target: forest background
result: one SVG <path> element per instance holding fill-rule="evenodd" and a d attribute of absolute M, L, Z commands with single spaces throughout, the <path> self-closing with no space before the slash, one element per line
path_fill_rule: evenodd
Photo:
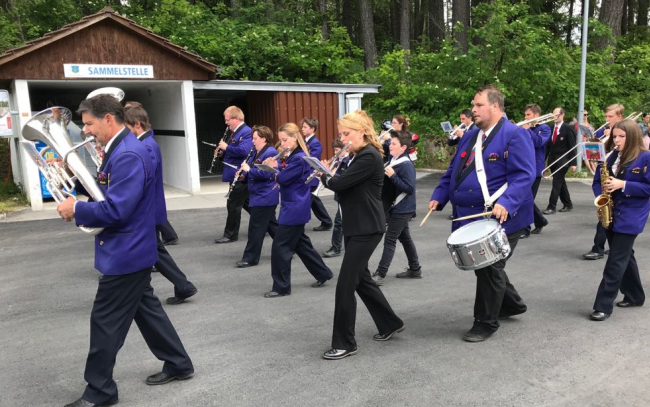
<path fill-rule="evenodd" d="M 378 123 L 400 112 L 410 118 L 412 130 L 420 135 L 431 148 L 420 149 L 419 165 L 444 166 L 449 156 L 440 122 L 458 123 L 458 112 L 469 107 L 476 89 L 485 84 L 494 83 L 506 94 L 506 111 L 510 119 L 522 120 L 524 105 L 537 102 L 545 114 L 557 106 L 566 107 L 568 120 L 577 113 L 580 70 L 582 12 L 585 2 L 573 0 L 105 0 L 0 0 L 0 52 L 18 46 L 109 6 L 128 18 L 219 66 L 218 79 L 342 83 L 370 83 L 382 85 L 379 94 L 364 96 L 364 107 Z M 590 112 L 589 121 L 597 126 L 603 123 L 603 108 L 613 103 L 624 103 L 627 112 L 650 110 L 650 99 L 646 87 L 650 62 L 649 0 L 589 0 L 589 44 L 585 107 Z"/>

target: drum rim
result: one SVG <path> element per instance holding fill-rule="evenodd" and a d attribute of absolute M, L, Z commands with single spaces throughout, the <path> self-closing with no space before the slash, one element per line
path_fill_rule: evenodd
<path fill-rule="evenodd" d="M 449 238 L 456 233 L 477 223 L 486 221 L 497 224 L 497 228 L 484 237 L 490 236 L 494 233 L 499 231 L 499 228 L 502 228 L 500 223 L 494 218 L 487 219 L 483 219 L 475 221 L 463 226 L 452 232 L 450 236 L 447 239 L 446 243 L 448 247 L 453 247 L 461 245 L 466 245 L 473 244 L 480 241 L 483 238 L 463 243 L 449 243 Z"/>

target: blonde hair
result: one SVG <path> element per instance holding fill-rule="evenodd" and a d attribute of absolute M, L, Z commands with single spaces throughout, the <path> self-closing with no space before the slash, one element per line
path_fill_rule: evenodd
<path fill-rule="evenodd" d="M 291 137 L 296 138 L 298 144 L 303 151 L 307 156 L 310 156 L 309 151 L 306 145 L 299 128 L 295 123 L 284 123 L 278 130 L 278 132 L 283 132 Z"/>
<path fill-rule="evenodd" d="M 606 113 L 612 111 L 616 114 L 622 116 L 623 116 L 624 112 L 624 106 L 621 104 L 613 104 L 609 106 L 603 111 Z"/>
<path fill-rule="evenodd" d="M 236 120 L 244 121 L 245 117 L 243 111 L 239 108 L 236 106 L 230 106 L 224 110 L 224 115 L 228 114 L 229 117 L 233 119 L 238 119 Z"/>
<path fill-rule="evenodd" d="M 366 143 L 371 145 L 383 156 L 384 154 L 382 146 L 379 142 L 372 118 L 370 118 L 364 110 L 357 110 L 343 116 L 338 120 L 338 124 L 344 127 L 354 130 L 363 132 Z"/>

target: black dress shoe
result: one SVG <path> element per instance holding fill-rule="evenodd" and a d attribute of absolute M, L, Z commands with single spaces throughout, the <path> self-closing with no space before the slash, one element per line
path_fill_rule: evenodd
<path fill-rule="evenodd" d="M 316 288 L 323 287 L 326 283 L 328 281 L 317 281 L 313 283 L 312 282 L 311 287 Z"/>
<path fill-rule="evenodd" d="M 548 208 L 545 210 L 541 212 L 546 215 L 555 214 L 555 209 Z"/>
<path fill-rule="evenodd" d="M 118 401 L 113 402 L 106 404 L 97 404 L 89 402 L 81 398 L 70 404 L 67 404 L 63 407 L 97 407 L 108 406 L 112 406 L 118 403 Z"/>
<path fill-rule="evenodd" d="M 373 340 L 378 341 L 386 341 L 392 338 L 392 336 L 405 330 L 405 325 L 402 325 L 401 327 L 391 332 L 390 332 L 383 334 L 377 334 L 373 336 Z"/>
<path fill-rule="evenodd" d="M 595 311 L 590 314 L 590 319 L 594 321 L 603 321 L 607 319 L 611 314 L 606 313 L 597 311 Z"/>
<path fill-rule="evenodd" d="M 515 311 L 504 311 L 502 310 L 499 314 L 498 318 L 501 320 L 507 319 L 513 316 L 520 315 L 526 312 L 527 310 L 527 306 L 526 308 Z"/>
<path fill-rule="evenodd" d="M 195 289 L 195 290 L 188 294 L 188 295 L 181 297 L 170 297 L 166 299 L 166 303 L 170 305 L 177 305 L 183 303 L 187 299 L 197 294 L 198 290 Z"/>
<path fill-rule="evenodd" d="M 329 249 L 329 250 L 323 253 L 322 252 L 322 257 L 329 258 L 336 257 L 340 256 L 340 251 L 337 251 L 333 249 Z"/>
<path fill-rule="evenodd" d="M 536 227 L 529 233 L 534 234 L 539 234 L 541 233 L 544 226 L 539 226 L 541 227 Z"/>
<path fill-rule="evenodd" d="M 560 212 L 569 212 L 574 208 L 571 206 L 567 206 L 563 207 L 563 208 L 558 211 Z"/>
<path fill-rule="evenodd" d="M 326 225 L 320 224 L 322 225 L 313 228 L 314 231 L 328 231 L 332 229 L 332 225 Z"/>
<path fill-rule="evenodd" d="M 342 359 L 346 357 L 351 356 L 357 353 L 357 348 L 355 348 L 351 350 L 345 350 L 335 349 L 333 348 L 326 352 L 322 355 L 323 358 L 329 360 L 337 360 Z"/>
<path fill-rule="evenodd" d="M 280 293 L 273 291 L 271 291 L 264 294 L 265 299 L 266 298 L 274 298 L 286 296 L 290 295 L 290 293 Z"/>
<path fill-rule="evenodd" d="M 475 323 L 475 324 L 468 332 L 464 334 L 463 339 L 468 342 L 480 342 L 484 341 L 490 337 L 494 332 L 487 329 L 480 325 Z"/>
<path fill-rule="evenodd" d="M 244 261 L 240 261 L 236 263 L 236 267 L 241 268 L 246 268 L 250 267 L 255 266 L 258 264 L 256 263 L 251 263 Z"/>
<path fill-rule="evenodd" d="M 238 238 L 230 239 L 232 238 L 223 237 L 222 238 L 216 239 L 215 238 L 214 243 L 220 244 L 234 242 L 238 240 Z"/>
<path fill-rule="evenodd" d="M 179 243 L 179 239 L 177 238 L 175 239 L 174 239 L 166 241 L 163 242 L 163 245 L 177 245 Z"/>
<path fill-rule="evenodd" d="M 583 259 L 592 260 L 602 259 L 605 256 L 602 254 L 593 252 L 589 252 L 582 255 Z"/>
<path fill-rule="evenodd" d="M 146 384 L 151 385 L 160 385 L 168 383 L 175 380 L 184 380 L 188 379 L 192 377 L 194 373 L 183 374 L 177 375 L 171 375 L 162 372 L 149 376 L 146 380 Z"/>
<path fill-rule="evenodd" d="M 638 307 L 643 306 L 643 303 L 635 303 L 628 301 L 624 300 L 619 302 L 618 303 L 617 301 L 616 306 L 623 308 Z"/>

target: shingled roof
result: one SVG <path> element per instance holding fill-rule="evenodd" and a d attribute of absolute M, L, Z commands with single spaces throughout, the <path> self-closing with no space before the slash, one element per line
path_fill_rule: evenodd
<path fill-rule="evenodd" d="M 28 42 L 22 46 L 7 51 L 0 56 L 0 67 L 5 64 L 35 51 L 52 43 L 85 29 L 102 21 L 109 19 L 176 54 L 177 56 L 202 69 L 214 73 L 217 71 L 217 65 L 211 63 L 200 56 L 185 49 L 154 33 L 150 30 L 141 26 L 129 19 L 118 14 L 115 10 L 110 7 L 106 7 L 99 12 L 95 14 L 83 17 L 80 21 L 68 24 L 58 30 L 52 31 L 37 39 Z"/>

